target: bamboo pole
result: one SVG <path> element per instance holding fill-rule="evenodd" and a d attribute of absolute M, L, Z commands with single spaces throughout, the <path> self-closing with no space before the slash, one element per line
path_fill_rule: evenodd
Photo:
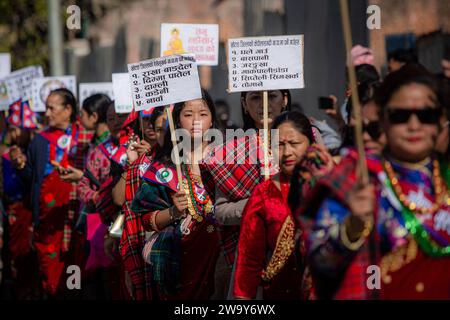
<path fill-rule="evenodd" d="M 178 186 L 179 190 L 180 190 L 182 183 L 182 175 L 180 162 L 179 153 L 176 137 L 173 120 L 172 113 L 172 104 L 171 106 L 166 108 L 167 118 L 169 122 L 169 127 L 171 136 L 171 140 L 173 144 L 173 151 L 175 154 L 175 162 L 177 174 L 178 182 Z"/>
<path fill-rule="evenodd" d="M 348 4 L 347 0 L 340 0 L 340 5 L 342 22 L 344 37 L 348 63 L 348 71 L 350 84 L 352 103 L 355 120 L 355 136 L 358 155 L 357 177 L 360 184 L 365 185 L 369 183 L 369 178 L 366 160 L 363 140 L 362 123 L 361 107 L 358 94 L 356 74 L 352 59 L 349 58 L 350 56 L 352 45 L 352 39 L 349 14 Z"/>

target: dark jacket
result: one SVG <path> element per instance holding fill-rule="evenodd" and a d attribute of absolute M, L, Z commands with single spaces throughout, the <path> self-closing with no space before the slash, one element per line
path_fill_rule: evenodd
<path fill-rule="evenodd" d="M 39 205 L 40 193 L 45 171 L 46 164 L 49 158 L 49 142 L 39 134 L 34 137 L 29 146 L 27 152 L 27 160 L 25 168 L 18 171 L 25 185 L 30 186 L 31 190 L 31 205 L 33 216 L 33 222 L 36 227 L 39 221 Z"/>

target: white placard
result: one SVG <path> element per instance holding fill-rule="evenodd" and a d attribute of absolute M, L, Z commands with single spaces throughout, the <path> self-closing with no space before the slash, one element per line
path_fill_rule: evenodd
<path fill-rule="evenodd" d="M 80 108 L 81 108 L 85 99 L 95 94 L 103 94 L 107 95 L 112 101 L 114 99 L 113 86 L 112 82 L 100 82 L 96 83 L 80 83 L 79 86 L 79 102 Z"/>
<path fill-rule="evenodd" d="M 161 26 L 161 42 L 160 46 L 161 50 L 161 56 L 166 56 L 184 54 L 194 54 L 198 66 L 199 65 L 206 65 L 213 66 L 218 65 L 219 32 L 219 28 L 217 24 L 185 24 L 163 23 Z"/>
<path fill-rule="evenodd" d="M 0 111 L 8 110 L 10 104 L 8 94 L 6 82 L 4 80 L 0 79 Z"/>
<path fill-rule="evenodd" d="M 304 88 L 303 59 L 304 46 L 303 35 L 296 35 L 294 36 L 282 36 L 228 39 L 228 44 L 229 92 L 255 91 Z"/>
<path fill-rule="evenodd" d="M 163 57 L 132 64 L 128 64 L 128 68 L 131 88 L 135 110 L 139 111 L 154 107 L 163 106 L 201 98 L 201 91 L 197 65 L 193 56 L 184 55 Z"/>
<path fill-rule="evenodd" d="M 115 99 L 115 109 L 116 113 L 128 113 L 132 112 L 133 108 L 133 102 L 128 73 L 113 73 L 112 76 L 113 91 Z"/>
<path fill-rule="evenodd" d="M 36 112 L 45 112 L 46 108 L 45 107 L 47 98 L 51 91 L 60 88 L 65 88 L 69 90 L 76 96 L 76 76 L 58 76 L 56 77 L 45 77 L 34 79 L 32 83 L 33 98 L 33 102 L 31 106 L 32 110 Z"/>
<path fill-rule="evenodd" d="M 10 74 L 11 70 L 11 57 L 9 53 L 0 53 L 0 78 L 2 78 Z M 10 103 L 8 95 L 7 86 L 5 80 L 1 79 L 0 80 L 0 111 L 8 110 Z"/>
<path fill-rule="evenodd" d="M 43 76 L 42 66 L 30 66 L 13 72 L 4 78 L 8 92 L 9 104 L 20 99 L 27 100 L 32 98 L 32 83 L 33 79 L 44 77 Z"/>
<path fill-rule="evenodd" d="M 10 53 L 0 53 L 0 78 L 8 75 L 11 71 L 11 57 Z"/>

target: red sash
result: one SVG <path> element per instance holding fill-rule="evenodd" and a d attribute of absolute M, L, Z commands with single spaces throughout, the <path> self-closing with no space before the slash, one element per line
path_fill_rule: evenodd
<path fill-rule="evenodd" d="M 176 170 L 161 163 L 154 161 L 142 176 L 143 179 L 157 184 L 165 186 L 171 189 L 172 191 L 177 192 L 178 190 L 177 185 L 178 187 L 178 181 L 177 174 Z"/>
<path fill-rule="evenodd" d="M 99 148 L 105 156 L 109 159 L 115 154 L 118 149 L 118 147 L 113 143 L 111 139 L 109 139 L 102 143 L 98 146 Z"/>

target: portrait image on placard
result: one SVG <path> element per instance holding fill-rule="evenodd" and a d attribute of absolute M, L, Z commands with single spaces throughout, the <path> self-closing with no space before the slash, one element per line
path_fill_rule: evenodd
<path fill-rule="evenodd" d="M 56 89 L 63 88 L 67 89 L 73 93 L 76 98 L 76 80 L 75 76 L 62 76 L 60 77 L 46 77 L 34 79 L 32 85 L 32 93 L 33 91 L 32 100 L 32 110 L 36 112 L 44 112 L 47 98 L 52 91 Z"/>
<path fill-rule="evenodd" d="M 219 30 L 219 26 L 216 24 L 193 24 L 171 23 L 163 23 L 161 26 L 161 41 L 160 45 L 161 51 L 161 56 L 165 56 L 185 54 L 190 54 L 194 55 L 197 63 L 197 65 L 207 65 L 211 66 L 218 65 Z"/>

